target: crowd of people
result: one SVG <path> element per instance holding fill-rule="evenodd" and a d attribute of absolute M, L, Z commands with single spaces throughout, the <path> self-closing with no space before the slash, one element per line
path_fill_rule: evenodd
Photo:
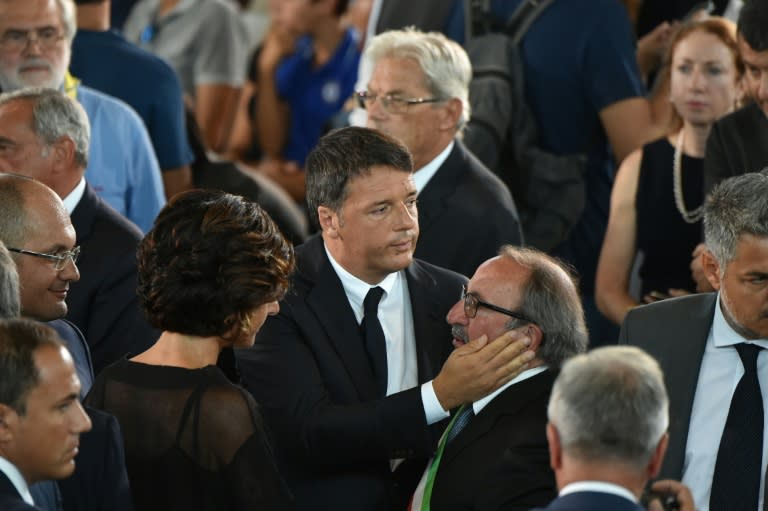
<path fill-rule="evenodd" d="M 768 420 L 768 226 L 768 1 L 482 0 L 255 0 L 270 21 L 257 38 L 245 6 L 232 0 L 0 0 L 0 511 L 307 510 L 425 511 L 458 510 L 761 510 L 768 505 Z M 512 177 L 527 160 L 502 139 L 499 158 L 486 159 L 475 129 L 505 103 L 482 102 L 468 49 L 481 30 L 499 33 L 522 11 L 534 14 L 516 51 L 536 152 L 580 164 L 569 188 L 578 216 L 554 220 L 569 227 L 551 247 L 528 242 L 531 182 L 548 182 L 554 196 L 562 181 L 535 165 Z"/>

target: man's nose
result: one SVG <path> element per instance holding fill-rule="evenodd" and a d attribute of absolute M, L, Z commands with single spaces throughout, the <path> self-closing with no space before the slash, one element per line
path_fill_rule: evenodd
<path fill-rule="evenodd" d="M 449 311 L 446 319 L 448 324 L 460 324 L 464 325 L 469 321 L 464 312 L 463 300 L 459 300 Z"/>

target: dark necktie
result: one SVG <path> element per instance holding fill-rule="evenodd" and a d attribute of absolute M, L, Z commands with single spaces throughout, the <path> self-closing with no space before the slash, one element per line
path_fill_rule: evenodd
<path fill-rule="evenodd" d="M 474 410 L 472 404 L 462 406 L 456 418 L 447 434 L 446 443 L 450 443 L 467 425 L 474 415 Z"/>
<path fill-rule="evenodd" d="M 364 301 L 364 315 L 361 326 L 371 367 L 377 383 L 377 388 L 381 397 L 386 396 L 388 374 L 387 363 L 386 343 L 384 333 L 378 318 L 378 305 L 384 292 L 383 288 L 375 287 L 369 290 Z"/>
<path fill-rule="evenodd" d="M 740 356 L 745 371 L 734 392 L 717 456 L 712 483 L 709 510 L 714 511 L 741 510 L 748 511 L 757 510 L 760 486 L 763 445 L 763 404 L 757 370 L 757 358 L 761 348 L 755 345 L 742 343 L 735 346 Z"/>

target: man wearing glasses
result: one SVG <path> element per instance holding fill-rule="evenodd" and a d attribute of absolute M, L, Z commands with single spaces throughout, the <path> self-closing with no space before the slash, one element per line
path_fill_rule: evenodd
<path fill-rule="evenodd" d="M 29 88 L 0 95 L 0 172 L 16 173 L 36 179 L 52 189 L 62 200 L 76 232 L 76 243 L 82 246 L 84 255 L 80 263 L 81 279 L 73 287 L 66 300 L 68 310 L 66 317 L 82 331 L 90 347 L 95 373 L 128 353 L 141 353 L 157 339 L 158 333 L 150 327 L 139 307 L 136 293 L 137 267 L 135 251 L 142 234 L 137 227 L 120 215 L 96 194 L 84 177 L 90 143 L 88 119 L 82 107 L 62 92 L 51 89 Z M 55 262 L 66 275 L 66 260 L 60 259 Z M 54 316 L 42 314 L 42 320 L 63 317 L 64 313 Z M 72 253 L 74 260 L 79 253 Z"/>
<path fill-rule="evenodd" d="M 80 86 L 78 80 L 67 73 L 71 52 L 70 46 L 76 30 L 73 0 L 0 0 L 0 86 L 3 92 L 10 92 L 28 87 L 43 87 L 61 90 L 81 104 L 86 111 L 94 133 L 86 176 L 93 189 L 108 203 L 144 231 L 148 231 L 165 201 L 159 166 L 146 129 L 137 114 L 123 103 L 87 87 Z"/>
<path fill-rule="evenodd" d="M 498 256 L 481 264 L 463 291 L 463 296 L 448 312 L 447 320 L 452 326 L 454 345 L 458 347 L 482 335 L 492 339 L 509 330 L 518 330 L 531 340 L 530 348 L 537 355 L 518 376 L 494 391 L 460 408 L 440 441 L 435 455 L 428 465 L 416 490 L 409 509 L 413 511 L 461 509 L 527 509 L 545 505 L 556 496 L 555 478 L 550 466 L 545 430 L 549 395 L 560 367 L 569 358 L 586 350 L 588 339 L 581 302 L 572 276 L 558 261 L 536 250 L 503 246 Z"/>
<path fill-rule="evenodd" d="M 401 141 L 412 154 L 414 166 L 413 178 L 419 195 L 419 223 L 422 231 L 414 256 L 433 264 L 456 271 L 464 275 L 471 275 L 479 264 L 495 254 L 502 244 L 522 245 L 522 237 L 516 209 L 509 189 L 461 143 L 461 133 L 469 118 L 469 84 L 471 77 L 471 66 L 466 52 L 456 43 L 435 32 L 423 33 L 413 29 L 386 32 L 373 37 L 363 56 L 373 65 L 373 72 L 366 91 L 357 93 L 358 104 L 367 110 L 369 127 L 388 133 Z"/>
<path fill-rule="evenodd" d="M 280 303 L 280 313 L 267 319 L 252 348 L 238 352 L 244 382 L 255 397 L 273 434 L 277 462 L 296 500 L 295 510 L 327 509 L 381 511 L 403 510 L 428 457 L 433 453 L 450 410 L 484 396 L 515 376 L 533 354 L 526 349 L 525 332 L 505 332 L 500 336 L 477 339 L 453 350 L 450 329 L 444 318 L 467 280 L 459 275 L 413 258 L 419 231 L 415 187 L 411 177 L 412 161 L 406 148 L 394 138 L 372 129 L 353 127 L 333 132 L 322 138 L 307 158 L 307 192 L 309 209 L 322 232 L 296 249 L 298 270 L 292 279 L 292 290 Z"/>

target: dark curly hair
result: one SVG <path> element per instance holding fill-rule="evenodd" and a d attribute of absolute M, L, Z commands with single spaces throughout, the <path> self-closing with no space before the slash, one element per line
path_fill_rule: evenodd
<path fill-rule="evenodd" d="M 284 237 L 268 215 L 260 206 L 241 197 L 214 190 L 192 190 L 175 196 L 161 211 L 152 229 L 139 244 L 138 294 L 150 323 L 158 329 L 196 336 L 226 336 L 233 326 L 246 322 L 254 309 L 268 302 L 281 299 L 288 288 L 290 275 L 294 268 L 293 247 Z"/>

